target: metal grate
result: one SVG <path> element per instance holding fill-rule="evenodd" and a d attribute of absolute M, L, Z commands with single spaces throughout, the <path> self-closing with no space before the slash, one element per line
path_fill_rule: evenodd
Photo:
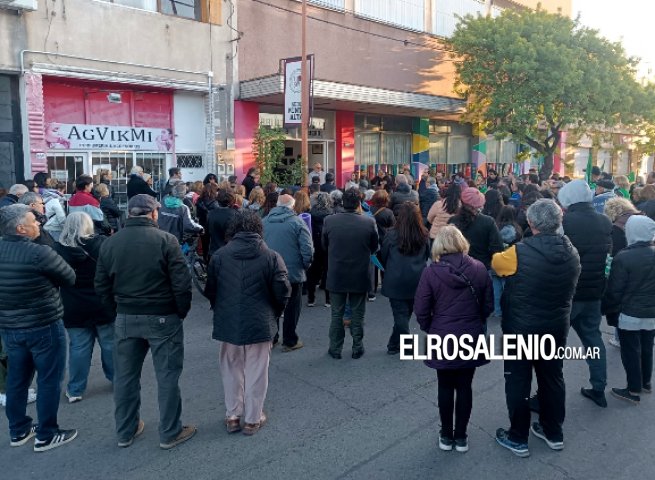
<path fill-rule="evenodd" d="M 203 154 L 176 154 L 177 164 L 178 168 L 192 168 L 199 169 L 203 168 Z"/>

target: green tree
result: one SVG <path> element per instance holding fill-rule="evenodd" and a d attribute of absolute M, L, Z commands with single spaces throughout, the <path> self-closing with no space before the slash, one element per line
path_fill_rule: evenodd
<path fill-rule="evenodd" d="M 535 149 L 544 159 L 540 175 L 547 179 L 553 171 L 553 155 L 560 141 L 562 129 L 583 130 L 635 124 L 650 110 L 646 91 L 635 79 L 636 59 L 627 57 L 622 46 L 600 37 L 597 31 L 582 26 L 579 21 L 557 14 L 551 14 L 538 7 L 537 11 L 507 9 L 498 17 L 467 16 L 463 18 L 449 42 L 455 61 L 457 77 L 454 91 L 467 98 L 467 111 L 462 119 L 480 126 L 483 131 L 501 138 L 510 135 L 515 141 L 524 143 Z"/>
<path fill-rule="evenodd" d="M 256 131 L 252 148 L 261 177 L 261 183 L 273 182 L 279 185 L 293 185 L 302 184 L 303 176 L 303 168 L 301 159 L 295 159 L 290 164 L 284 163 L 284 157 L 286 134 L 284 130 L 280 128 L 275 128 L 265 125 L 260 125 Z"/>

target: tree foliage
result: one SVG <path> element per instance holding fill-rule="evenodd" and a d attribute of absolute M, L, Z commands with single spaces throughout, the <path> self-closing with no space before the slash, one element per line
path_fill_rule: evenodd
<path fill-rule="evenodd" d="M 462 19 L 450 41 L 456 64 L 456 91 L 468 99 L 468 108 L 463 120 L 479 125 L 483 131 L 501 138 L 510 134 L 515 141 L 527 144 L 545 157 L 541 177 L 551 176 L 553 165 L 553 155 L 560 141 L 562 129 L 610 128 L 614 126 L 635 124 L 652 111 L 650 98 L 635 77 L 636 59 L 627 57 L 622 45 L 600 37 L 597 31 L 582 26 L 579 21 L 557 14 L 551 14 L 539 8 L 535 11 L 507 9 L 497 18 L 468 16 Z"/>
<path fill-rule="evenodd" d="M 255 133 L 252 150 L 259 170 L 262 184 L 272 182 L 282 185 L 294 185 L 301 184 L 303 179 L 303 168 L 301 159 L 295 159 L 290 165 L 283 162 L 284 157 L 286 133 L 283 129 L 270 127 L 265 125 L 260 125 Z"/>

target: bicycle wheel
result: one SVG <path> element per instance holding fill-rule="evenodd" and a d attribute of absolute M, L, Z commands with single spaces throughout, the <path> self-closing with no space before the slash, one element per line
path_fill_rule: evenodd
<path fill-rule="evenodd" d="M 190 264 L 189 264 L 191 271 L 193 284 L 200 293 L 202 295 L 204 295 L 205 288 L 207 280 L 207 268 L 202 258 L 195 253 L 190 256 Z"/>

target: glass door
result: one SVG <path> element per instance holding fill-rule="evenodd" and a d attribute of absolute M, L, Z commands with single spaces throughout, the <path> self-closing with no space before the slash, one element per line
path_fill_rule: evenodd
<path fill-rule="evenodd" d="M 67 194 L 72 195 L 75 191 L 75 179 L 87 171 L 87 164 L 88 154 L 85 152 L 53 152 L 47 153 L 47 160 L 48 172 L 51 178 L 65 182 L 67 185 Z"/>

